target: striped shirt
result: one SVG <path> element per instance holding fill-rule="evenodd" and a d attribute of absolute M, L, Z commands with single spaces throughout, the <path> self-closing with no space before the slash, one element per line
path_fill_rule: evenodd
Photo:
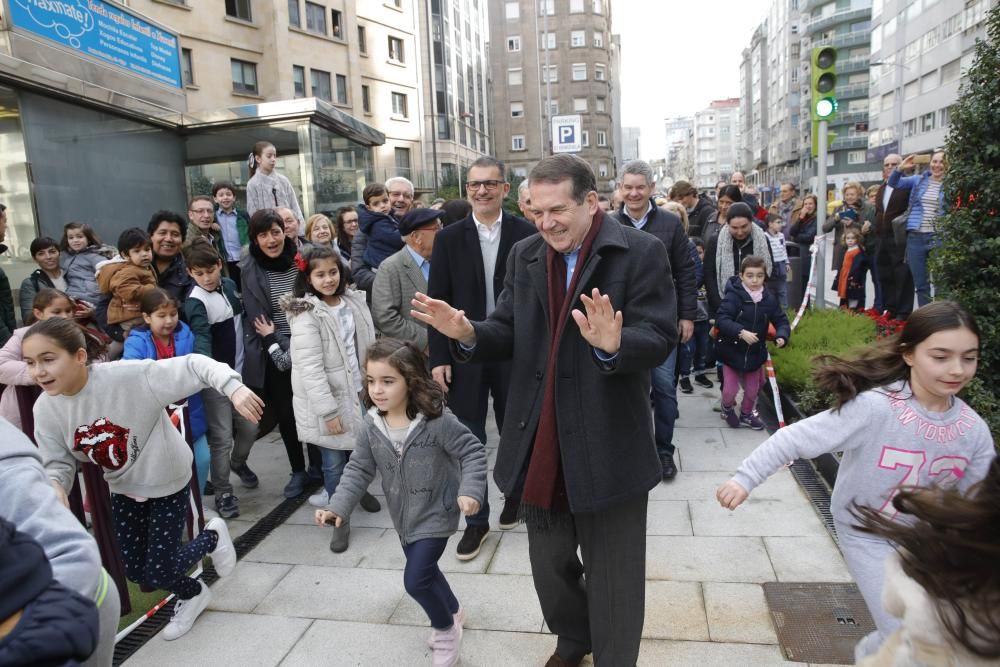
<path fill-rule="evenodd" d="M 291 331 L 285 312 L 279 303 L 280 298 L 292 291 L 299 272 L 297 267 L 293 264 L 289 269 L 284 272 L 265 271 L 270 293 L 271 316 L 276 332 L 290 337 Z"/>
<path fill-rule="evenodd" d="M 922 217 L 918 231 L 925 233 L 931 233 L 936 232 L 936 224 L 940 209 L 940 201 L 941 181 L 936 181 L 933 179 L 928 179 L 927 188 L 921 197 L 922 209 Z"/>

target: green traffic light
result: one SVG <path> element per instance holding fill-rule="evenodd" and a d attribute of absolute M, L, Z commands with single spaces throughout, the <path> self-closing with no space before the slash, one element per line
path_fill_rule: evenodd
<path fill-rule="evenodd" d="M 835 113 L 837 109 L 837 102 L 833 97 L 820 98 L 816 103 L 815 111 L 816 115 L 819 119 L 827 119 Z"/>

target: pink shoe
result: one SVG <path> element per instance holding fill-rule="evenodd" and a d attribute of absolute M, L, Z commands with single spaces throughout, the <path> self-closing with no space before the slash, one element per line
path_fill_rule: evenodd
<path fill-rule="evenodd" d="M 464 625 L 466 621 L 466 616 L 464 608 L 460 605 L 459 609 L 453 616 L 455 625 L 461 629 L 460 636 L 464 630 Z M 428 638 L 427 643 L 428 647 L 433 648 L 434 644 L 434 634 L 432 631 L 432 635 Z"/>
<path fill-rule="evenodd" d="M 431 636 L 432 662 L 433 667 L 453 667 L 458 664 L 463 627 L 456 622 L 451 628 L 443 631 L 433 630 Z"/>

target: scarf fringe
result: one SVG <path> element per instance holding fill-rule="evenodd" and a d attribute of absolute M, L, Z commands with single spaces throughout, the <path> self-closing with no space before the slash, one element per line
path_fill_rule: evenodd
<path fill-rule="evenodd" d="M 518 513 L 518 522 L 522 522 L 534 529 L 545 531 L 571 526 L 573 523 L 572 514 L 568 512 L 547 509 L 534 505 L 529 505 L 522 503 L 519 508 Z"/>

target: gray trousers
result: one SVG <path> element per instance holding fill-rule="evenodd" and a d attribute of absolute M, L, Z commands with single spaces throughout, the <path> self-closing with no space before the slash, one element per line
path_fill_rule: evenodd
<path fill-rule="evenodd" d="M 99 617 L 99 638 L 97 646 L 93 654 L 83 663 L 83 667 L 111 667 L 113 659 L 116 636 L 120 619 L 120 597 L 115 583 L 108 575 L 107 580 L 107 591 L 103 600 L 98 609 Z"/>
<path fill-rule="evenodd" d="M 881 599 L 884 581 L 885 561 L 893 551 L 891 544 L 883 539 L 859 536 L 849 530 L 847 526 L 837 523 L 837 531 L 841 549 L 847 566 L 858 586 L 876 626 L 876 630 L 865 637 L 856 645 L 855 652 L 856 660 L 876 653 L 884 641 L 901 626 L 902 621 L 885 611 Z"/>
<path fill-rule="evenodd" d="M 529 553 L 535 587 L 548 628 L 558 636 L 557 652 L 564 660 L 575 661 L 592 652 L 595 666 L 633 666 L 637 662 L 644 618 L 647 495 L 644 493 L 601 512 L 571 514 L 569 522 L 559 522 L 550 528 L 542 529 L 528 525 Z M 582 557 L 582 563 L 577 554 L 578 546 Z"/>
<path fill-rule="evenodd" d="M 256 438 L 257 427 L 237 412 L 235 408 L 227 397 L 214 389 L 203 389 L 201 393 L 207 424 L 207 438 L 210 454 L 210 477 L 218 500 L 225 493 L 233 493 L 233 488 L 230 479 L 231 464 L 239 466 L 245 464 Z"/>

